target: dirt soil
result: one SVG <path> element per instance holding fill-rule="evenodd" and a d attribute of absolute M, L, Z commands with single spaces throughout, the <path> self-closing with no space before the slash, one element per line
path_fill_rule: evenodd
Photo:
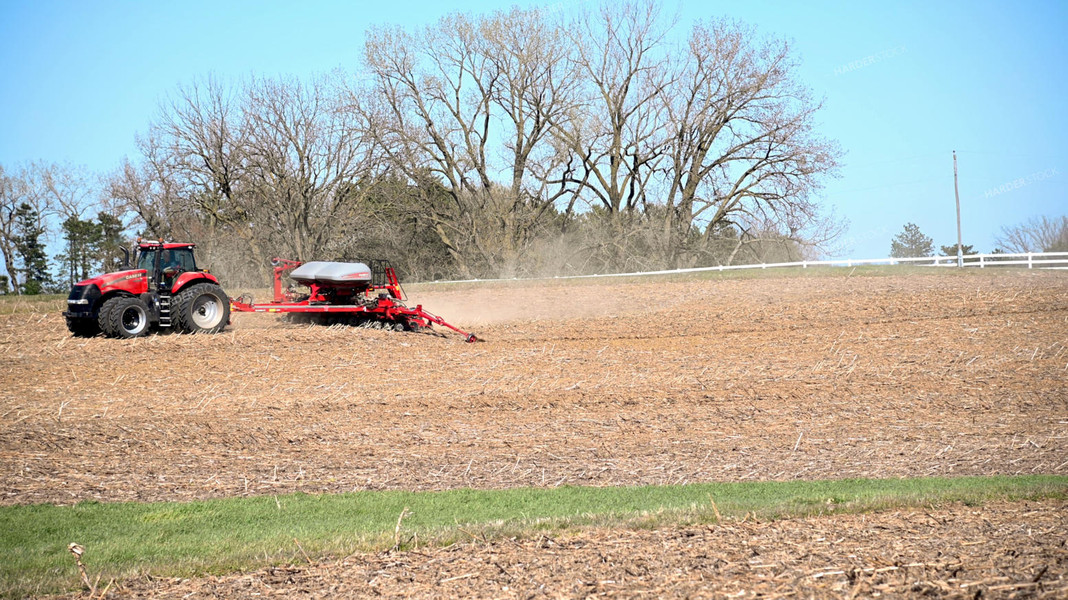
<path fill-rule="evenodd" d="M 159 335 L 127 341 L 71 338 L 58 313 L 0 315 L 0 503 L 191 499 L 243 495 L 385 489 L 499 488 L 524 486 L 658 484 L 684 482 L 1046 473 L 1068 475 L 1068 273 L 982 273 L 865 277 L 807 277 L 694 280 L 609 280 L 415 288 L 414 301 L 488 340 L 468 345 L 456 333 L 443 336 L 289 324 L 272 315 L 235 314 L 227 333 L 207 336 Z"/>
<path fill-rule="evenodd" d="M 321 563 L 306 562 L 297 555 L 292 566 L 268 568 L 244 574 L 186 580 L 138 578 L 109 587 L 109 598 L 247 598 L 280 597 L 308 598 L 369 597 L 402 598 L 582 598 L 589 597 L 652 598 L 676 597 L 699 598 L 1059 598 L 1068 597 L 1068 505 L 1063 501 L 988 504 L 980 510 L 959 505 L 934 509 L 787 520 L 767 523 L 727 522 L 705 527 L 646 531 L 587 531 L 560 537 L 471 543 L 403 552 L 356 555 Z"/>

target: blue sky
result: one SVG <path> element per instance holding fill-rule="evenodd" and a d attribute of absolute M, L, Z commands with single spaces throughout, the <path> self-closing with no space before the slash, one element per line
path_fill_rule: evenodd
<path fill-rule="evenodd" d="M 787 39 L 802 62 L 797 76 L 825 103 L 819 119 L 821 133 L 839 142 L 845 152 L 840 178 L 829 181 L 821 197 L 851 224 L 835 256 L 858 258 L 886 257 L 892 236 L 913 221 L 939 245 L 956 242 L 951 151 L 958 151 L 964 242 L 989 252 L 1001 226 L 1068 212 L 1068 2 L 703 2 L 684 0 L 663 5 L 680 16 L 680 36 L 695 19 L 731 17 L 754 25 L 761 34 Z M 1 0 L 0 5 L 0 163 L 9 168 L 32 161 L 67 162 L 104 174 L 116 169 L 125 156 L 136 157 L 135 135 L 146 130 L 160 103 L 179 85 L 210 74 L 223 78 L 285 74 L 304 76 L 335 69 L 358 70 L 365 29 L 376 24 L 424 25 L 449 12 L 488 12 L 501 5 L 482 1 L 372 3 L 311 1 L 307 2 L 77 2 Z M 583 7 L 584 0 L 517 3 L 573 10 Z"/>

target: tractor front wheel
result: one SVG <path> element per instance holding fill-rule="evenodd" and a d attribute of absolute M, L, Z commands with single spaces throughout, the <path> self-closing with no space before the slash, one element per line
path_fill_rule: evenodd
<path fill-rule="evenodd" d="M 98 319 L 99 328 L 109 337 L 118 338 L 132 338 L 144 335 L 149 332 L 149 322 L 147 305 L 138 298 L 125 296 L 110 298 L 102 305 Z"/>
<path fill-rule="evenodd" d="M 177 308 L 174 316 L 176 330 L 186 333 L 216 333 L 222 331 L 229 322 L 230 304 L 228 298 L 220 286 L 207 283 L 200 283 L 183 290 L 175 297 L 173 305 Z"/>

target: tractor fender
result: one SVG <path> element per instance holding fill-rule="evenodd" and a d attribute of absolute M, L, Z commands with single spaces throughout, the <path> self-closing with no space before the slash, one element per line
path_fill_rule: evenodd
<path fill-rule="evenodd" d="M 183 289 L 191 285 L 198 283 L 210 282 L 218 285 L 218 280 L 213 274 L 198 271 L 182 272 L 173 281 L 171 295 L 179 293 Z"/>

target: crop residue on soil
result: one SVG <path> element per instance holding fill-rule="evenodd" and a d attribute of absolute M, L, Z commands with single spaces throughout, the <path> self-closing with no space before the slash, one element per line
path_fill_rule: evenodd
<path fill-rule="evenodd" d="M 1068 279 L 1059 273 L 1010 273 L 967 276 L 845 277 L 664 282 L 531 283 L 483 288 L 415 288 L 416 302 L 491 341 L 465 345 L 461 337 L 294 325 L 268 315 L 237 315 L 225 334 L 209 336 L 160 335 L 128 341 L 70 338 L 58 313 L 0 315 L 0 503 L 157 500 L 370 489 L 500 488 L 521 486 L 676 484 L 686 482 L 1068 473 Z M 112 595 L 183 597 L 245 597 L 259 594 L 429 596 L 625 595 L 904 597 L 1065 597 L 1066 550 L 1064 501 L 969 507 L 651 531 L 604 531 L 353 557 L 345 560 L 190 581 L 133 580 L 112 590 Z"/>
<path fill-rule="evenodd" d="M 529 308 L 538 318 L 516 317 L 481 325 L 460 321 L 491 342 L 465 345 L 460 337 L 293 325 L 269 315 L 236 315 L 229 331 L 213 336 L 160 335 L 128 341 L 70 338 L 59 315 L 0 315 L 0 503 L 189 499 L 240 495 L 385 489 L 499 488 L 521 486 L 666 484 L 707 481 L 1068 473 L 1068 278 L 1059 275 L 1008 275 L 961 277 L 814 278 L 527 286 L 418 292 L 416 300 L 431 308 L 469 296 L 470 303 Z M 572 316 L 568 306 L 586 307 Z"/>
<path fill-rule="evenodd" d="M 1068 528 L 1068 505 L 1062 502 L 991 504 L 980 510 L 958 505 L 932 510 L 895 511 L 869 515 L 843 515 L 762 523 L 728 522 L 703 527 L 644 531 L 590 531 L 520 540 L 476 541 L 448 547 L 352 556 L 308 565 L 295 547 L 292 566 L 261 569 L 250 573 L 188 580 L 144 578 L 128 581 L 113 590 L 115 598 L 242 598 L 287 596 L 305 598 L 364 597 L 456 597 L 473 598 L 583 597 L 852 598 L 1064 598 L 1068 593 L 1068 561 L 1064 533 Z"/>

